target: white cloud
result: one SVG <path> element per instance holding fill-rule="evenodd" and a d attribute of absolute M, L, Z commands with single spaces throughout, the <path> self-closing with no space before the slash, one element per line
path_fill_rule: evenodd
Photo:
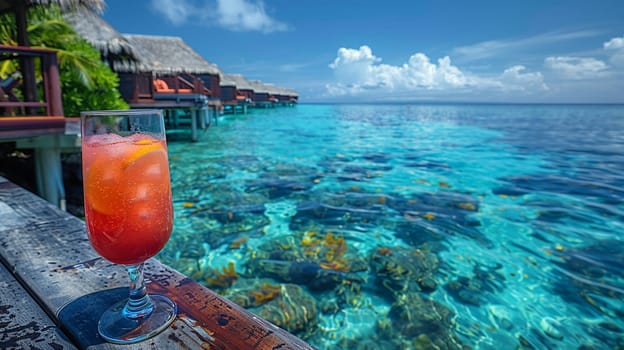
<path fill-rule="evenodd" d="M 281 72 L 289 73 L 296 72 L 301 70 L 307 66 L 307 64 L 303 63 L 285 63 L 287 64 L 282 64 L 277 67 L 277 70 Z M 270 65 L 274 66 L 274 63 Z"/>
<path fill-rule="evenodd" d="M 611 55 L 610 61 L 614 66 L 624 67 L 624 36 L 622 37 L 616 37 L 611 39 L 603 44 L 603 48 Z"/>
<path fill-rule="evenodd" d="M 193 6 L 189 2 L 185 1 L 171 0 L 152 0 L 152 7 L 156 12 L 161 14 L 168 20 L 175 25 L 180 25 L 186 22 L 192 15 L 195 11 Z"/>
<path fill-rule="evenodd" d="M 545 33 L 525 38 L 506 40 L 493 40 L 456 48 L 453 52 L 457 54 L 473 60 L 502 55 L 508 55 L 513 51 L 527 50 L 554 44 L 555 43 L 573 40 L 590 37 L 594 37 L 600 34 L 599 32 L 590 30 L 567 32 L 553 32 Z"/>
<path fill-rule="evenodd" d="M 450 57 L 446 56 L 433 63 L 424 53 L 416 53 L 411 56 L 406 63 L 396 66 L 381 63 L 382 59 L 374 55 L 370 47 L 363 45 L 359 49 L 341 48 L 337 51 L 337 56 L 329 66 L 334 71 L 335 81 L 326 86 L 328 95 L 359 95 L 376 90 L 399 93 L 430 92 L 461 92 L 478 90 L 515 91 L 533 92 L 546 89 L 542 74 L 538 72 L 534 73 L 526 72 L 526 68 L 522 66 L 515 66 L 504 71 L 501 75 L 492 77 L 481 77 L 464 72 L 459 68 L 451 63 Z"/>
<path fill-rule="evenodd" d="M 548 88 L 544 82 L 544 78 L 541 72 L 525 72 L 527 68 L 521 65 L 516 65 L 505 70 L 497 80 L 501 83 L 500 88 L 507 91 L 526 91 L 531 92 L 543 90 L 548 90 Z"/>
<path fill-rule="evenodd" d="M 545 60 L 545 66 L 566 79 L 578 80 L 600 78 L 605 77 L 608 73 L 609 66 L 602 61 L 594 58 L 572 57 L 547 57 Z"/>
<path fill-rule="evenodd" d="M 277 31 L 281 31 L 289 29 L 287 25 L 273 18 L 267 14 L 263 1 L 259 0 L 203 0 L 198 2 L 190 0 L 152 0 L 152 7 L 156 12 L 161 14 L 168 20 L 175 25 L 181 25 L 188 22 L 194 22 L 208 24 L 216 24 L 226 29 L 233 31 L 259 31 L 267 33 Z"/>
<path fill-rule="evenodd" d="M 262 1 L 253 2 L 248 0 L 217 0 L 217 5 L 218 21 L 222 26 L 235 31 L 248 31 L 246 30 L 267 32 L 282 31 L 287 29 L 286 25 L 270 17 L 266 12 Z"/>

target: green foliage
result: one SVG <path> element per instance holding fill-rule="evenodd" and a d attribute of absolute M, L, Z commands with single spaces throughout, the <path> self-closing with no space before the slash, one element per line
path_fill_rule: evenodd
<path fill-rule="evenodd" d="M 99 52 L 75 32 L 68 23 L 64 21 L 58 8 L 51 6 L 38 6 L 30 9 L 28 15 L 28 33 L 31 46 L 36 47 L 42 47 L 56 50 L 58 55 L 64 113 L 68 116 L 78 116 L 81 111 L 103 109 L 127 109 L 128 105 L 123 100 L 117 88 L 119 83 L 118 77 L 106 64 L 101 61 Z M 0 15 L 0 39 L 4 44 L 15 45 L 15 24 L 11 14 Z M 15 69 L 15 65 L 5 64 L 0 67 L 0 76 Z"/>
<path fill-rule="evenodd" d="M 98 51 L 85 41 L 81 39 L 68 45 L 67 50 L 80 55 L 82 59 L 88 58 L 87 62 L 94 62 L 92 66 L 81 66 L 82 69 L 73 69 L 66 67 L 67 63 L 60 63 L 60 74 L 64 111 L 66 116 L 79 116 L 80 111 L 91 110 L 114 109 L 127 109 L 128 105 L 123 100 L 118 90 L 118 77 L 107 65 L 100 60 L 100 55 Z M 74 60 L 74 64 L 81 64 L 82 60 Z M 88 71 L 88 74 L 83 73 Z"/>

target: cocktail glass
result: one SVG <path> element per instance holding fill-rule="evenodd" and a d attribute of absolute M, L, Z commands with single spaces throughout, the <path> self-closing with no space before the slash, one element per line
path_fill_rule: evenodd
<path fill-rule="evenodd" d="M 82 160 L 85 214 L 88 237 L 95 251 L 111 262 L 126 266 L 130 279 L 130 289 L 129 298 L 114 305 L 104 312 L 98 323 L 99 334 L 106 340 L 113 343 L 127 344 L 141 341 L 156 335 L 167 327 L 175 318 L 177 310 L 175 303 L 164 295 L 147 295 L 143 272 L 143 263 L 162 249 L 170 237 L 173 223 L 173 212 L 169 169 L 163 116 L 159 110 L 124 110 L 120 111 L 93 111 L 81 113 L 82 148 Z"/>

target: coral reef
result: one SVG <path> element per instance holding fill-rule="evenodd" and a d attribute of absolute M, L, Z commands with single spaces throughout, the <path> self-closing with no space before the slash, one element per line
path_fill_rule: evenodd
<path fill-rule="evenodd" d="M 461 276 L 448 282 L 444 287 L 450 295 L 460 302 L 467 304 L 479 306 L 485 300 L 487 300 L 488 294 L 494 293 L 504 288 L 505 276 L 499 271 L 502 265 L 497 265 L 493 267 L 486 267 L 477 263 L 473 268 L 473 276 L 469 277 Z"/>
<path fill-rule="evenodd" d="M 387 335 L 389 339 L 395 339 L 398 341 L 404 339 L 411 339 L 411 346 L 416 349 L 464 349 L 465 347 L 451 330 L 453 326 L 452 318 L 453 314 L 447 307 L 435 301 L 422 297 L 419 293 L 409 292 L 404 294 L 393 303 L 388 315 L 391 321 L 391 324 L 380 324 L 377 329 L 382 333 Z"/>
<path fill-rule="evenodd" d="M 279 285 L 266 282 L 259 283 L 246 288 L 237 290 L 228 296 L 232 301 L 241 306 L 247 308 L 260 306 L 280 296 L 282 287 Z"/>
<path fill-rule="evenodd" d="M 312 296 L 301 287 L 293 284 L 283 284 L 281 290 L 279 297 L 273 299 L 261 305 L 260 309 L 254 310 L 261 317 L 268 320 L 278 326 L 290 331 L 304 336 L 313 333 L 318 322 L 317 315 L 316 301 Z"/>
<path fill-rule="evenodd" d="M 214 270 L 214 277 L 209 277 L 204 280 L 207 285 L 211 287 L 217 287 L 224 288 L 231 287 L 233 284 L 240 276 L 236 271 L 234 262 L 229 262 L 229 264 L 223 267 L 221 271 L 217 270 Z"/>
<path fill-rule="evenodd" d="M 372 267 L 376 274 L 376 278 L 381 281 L 381 285 L 393 293 L 400 293 L 407 290 L 431 292 L 436 288 L 437 284 L 433 276 L 437 272 L 439 264 L 438 259 L 435 255 L 429 252 L 427 246 L 420 248 L 399 248 L 379 247 L 372 257 L 371 262 Z"/>

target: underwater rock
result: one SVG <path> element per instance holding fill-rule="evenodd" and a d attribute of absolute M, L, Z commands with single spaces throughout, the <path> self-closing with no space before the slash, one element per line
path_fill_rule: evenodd
<path fill-rule="evenodd" d="M 425 168 L 428 170 L 449 170 L 450 166 L 446 163 L 439 162 L 435 161 L 420 160 L 418 161 L 405 163 L 404 166 L 410 168 Z"/>
<path fill-rule="evenodd" d="M 229 262 L 228 266 L 223 266 L 221 270 L 215 269 L 211 269 L 212 273 L 208 276 L 204 278 L 204 283 L 212 288 L 228 288 L 232 286 L 237 280 L 240 276 L 236 270 L 234 262 Z"/>
<path fill-rule="evenodd" d="M 293 284 L 282 284 L 279 297 L 273 299 L 257 308 L 251 310 L 259 315 L 259 316 L 288 331 L 299 335 L 304 338 L 314 332 L 318 323 L 316 303 L 313 297 L 301 287 Z"/>
<path fill-rule="evenodd" d="M 338 344 L 339 349 L 369 350 L 400 350 L 403 348 L 398 344 L 394 344 L 391 340 L 383 339 L 358 338 L 354 339 L 347 339 L 343 338 Z"/>
<path fill-rule="evenodd" d="M 381 154 L 371 153 L 363 156 L 364 159 L 370 163 L 361 162 L 355 163 L 353 158 L 342 156 L 338 156 L 335 158 L 326 158 L 318 162 L 317 166 L 324 170 L 325 175 L 333 175 L 339 181 L 365 181 L 376 176 L 381 172 L 389 171 L 393 169 L 392 165 L 387 164 L 390 160 L 389 155 Z"/>
<path fill-rule="evenodd" d="M 439 264 L 438 258 L 426 249 L 409 248 L 399 247 L 392 248 L 388 247 L 380 247 L 374 253 L 371 260 L 372 268 L 383 286 L 393 293 L 400 293 L 407 290 L 431 292 L 436 289 L 437 284 L 433 276 L 437 272 Z"/>
<path fill-rule="evenodd" d="M 292 178 L 288 177 L 280 177 L 270 173 L 263 175 L 257 179 L 248 181 L 246 185 L 246 192 L 264 192 L 269 199 L 274 199 L 289 196 L 294 193 L 303 193 L 311 188 L 314 184 L 314 179 L 318 178 L 317 176 L 305 177 L 306 178 L 296 177 Z"/>
<path fill-rule="evenodd" d="M 316 264 L 322 269 L 343 272 L 353 272 L 366 271 L 368 268 L 368 261 L 363 257 L 358 256 L 356 252 L 352 253 L 348 252 L 349 247 L 344 236 L 332 233 L 331 231 L 320 232 L 317 226 L 310 226 L 307 230 L 295 232 L 294 234 L 283 235 L 277 238 L 264 243 L 248 258 L 251 259 L 264 259 L 291 262 L 306 262 Z"/>
<path fill-rule="evenodd" d="M 235 290 L 231 290 L 229 295 L 227 297 L 236 304 L 245 308 L 256 307 L 260 306 L 280 296 L 282 290 L 282 286 L 268 282 L 263 282 L 257 281 L 253 285 L 242 288 L 238 288 Z"/>
<path fill-rule="evenodd" d="M 439 241 L 447 237 L 462 235 L 478 242 L 485 247 L 492 247 L 492 242 L 476 228 L 480 223 L 474 214 L 479 210 L 479 203 L 470 196 L 462 193 L 451 192 L 446 190 L 433 193 L 420 193 L 408 198 L 396 195 L 388 196 L 387 206 L 400 213 L 403 218 L 396 227 L 397 235 L 411 245 L 418 246 L 426 242 Z"/>
<path fill-rule="evenodd" d="M 186 215 L 190 216 L 200 216 L 200 217 L 213 219 L 223 224 L 234 222 L 240 222 L 250 215 L 263 215 L 265 208 L 261 203 L 256 205 L 240 206 L 237 207 L 230 205 L 223 209 L 216 207 L 203 207 L 197 208 Z"/>
<path fill-rule="evenodd" d="M 571 272 L 582 275 L 589 278 L 599 278 L 616 275 L 624 278 L 624 242 L 619 240 L 604 240 L 588 246 L 568 249 L 556 249 L 556 254 L 560 259 L 560 261 L 555 261 L 559 266 Z"/>
<path fill-rule="evenodd" d="M 535 175 L 506 177 L 501 180 L 511 185 L 494 189 L 493 193 L 497 195 L 507 195 L 514 196 L 527 194 L 533 192 L 546 192 L 584 197 L 590 197 L 599 198 L 609 204 L 620 204 L 624 195 L 622 188 L 603 183 L 589 182 L 583 181 L 576 178 L 569 177 L 556 174 L 537 174 Z"/>
<path fill-rule="evenodd" d="M 592 344 L 588 344 L 582 345 L 587 349 L 624 349 L 624 333 L 622 332 L 622 328 L 610 322 L 602 322 L 597 324 L 593 323 L 585 323 L 582 328 L 598 343 Z"/>
<path fill-rule="evenodd" d="M 433 300 L 422 298 L 418 292 L 407 292 L 395 300 L 390 309 L 388 316 L 392 322 L 392 327 L 382 329 L 378 329 L 383 332 L 392 333 L 387 335 L 393 337 L 401 336 L 414 341 L 414 345 L 424 349 L 463 349 L 464 345 L 460 341 L 453 333 L 452 311 L 445 306 Z M 391 334 L 395 332 L 399 334 Z"/>
<path fill-rule="evenodd" d="M 605 240 L 583 247 L 562 249 L 552 252 L 559 258 L 553 261 L 559 268 L 559 273 L 551 277 L 556 281 L 553 285 L 553 291 L 562 297 L 565 301 L 575 303 L 593 309 L 606 316 L 624 318 L 624 307 L 622 301 L 624 297 L 624 286 L 621 282 L 624 278 L 624 242 L 617 240 Z"/>
<path fill-rule="evenodd" d="M 367 152 L 362 155 L 362 159 L 363 158 L 374 163 L 386 163 L 393 159 L 392 158 L 391 154 L 387 153 L 379 152 Z"/>
<path fill-rule="evenodd" d="M 265 259 L 255 259 L 248 262 L 248 268 L 251 273 L 263 277 L 270 277 L 283 282 L 288 282 L 306 285 L 313 289 L 330 289 L 346 281 L 358 283 L 362 283 L 363 279 L 355 274 L 341 271 L 324 268 L 319 264 L 312 262 L 303 262 Z"/>
<path fill-rule="evenodd" d="M 445 190 L 432 193 L 426 192 L 416 194 L 408 198 L 393 194 L 387 204 L 391 208 L 402 213 L 408 211 L 437 212 L 436 208 L 441 208 L 451 216 L 457 217 L 458 220 L 462 220 L 471 225 L 479 225 L 479 222 L 465 217 L 471 213 L 479 211 L 479 203 L 471 196 L 467 194 L 459 192 L 454 192 Z"/>
<path fill-rule="evenodd" d="M 382 212 L 381 208 L 367 208 L 365 209 L 346 206 L 337 206 L 325 203 L 317 202 L 305 202 L 299 204 L 297 208 L 297 214 L 292 218 L 292 222 L 296 227 L 304 225 L 309 222 L 313 222 L 317 224 L 326 225 L 344 225 L 349 223 L 372 222 L 382 217 Z"/>
<path fill-rule="evenodd" d="M 375 192 L 366 192 L 358 187 L 351 187 L 343 191 L 326 195 L 323 198 L 323 203 L 327 204 L 334 207 L 338 207 L 349 208 L 355 211 L 361 210 L 374 211 L 382 211 L 390 198 L 386 194 Z"/>
<path fill-rule="evenodd" d="M 322 313 L 329 314 L 336 314 L 339 310 L 340 312 L 340 307 L 335 299 L 322 299 L 318 304 L 318 308 Z"/>
<path fill-rule="evenodd" d="M 285 234 L 264 242 L 254 250 L 253 250 L 251 255 L 247 257 L 248 264 L 251 272 L 253 272 L 255 267 L 259 267 L 254 262 L 263 259 L 282 261 L 288 262 L 293 261 L 306 261 L 313 260 L 306 256 L 306 247 L 302 246 L 301 239 L 299 234 Z"/>
<path fill-rule="evenodd" d="M 493 267 L 486 267 L 477 263 L 473 268 L 473 277 L 460 276 L 457 278 L 448 282 L 444 287 L 450 295 L 460 302 L 471 305 L 479 306 L 487 297 L 487 293 L 494 293 L 504 288 L 505 277 L 499 271 L 503 265 L 498 264 Z"/>

